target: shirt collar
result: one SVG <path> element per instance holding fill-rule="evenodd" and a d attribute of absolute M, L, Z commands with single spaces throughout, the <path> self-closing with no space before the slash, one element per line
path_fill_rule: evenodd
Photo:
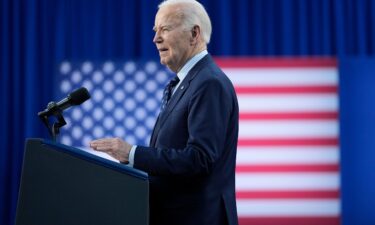
<path fill-rule="evenodd" d="M 208 54 L 208 51 L 206 50 L 204 50 L 197 54 L 188 61 L 177 74 L 177 75 L 180 80 L 179 84 L 182 83 L 182 82 L 187 75 L 190 70 L 194 67 L 196 63 L 202 59 L 202 58 Z"/>

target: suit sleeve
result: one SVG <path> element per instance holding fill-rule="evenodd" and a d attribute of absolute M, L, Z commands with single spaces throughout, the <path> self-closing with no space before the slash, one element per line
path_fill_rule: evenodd
<path fill-rule="evenodd" d="M 226 89 L 224 84 L 217 79 L 213 78 L 203 82 L 190 98 L 188 109 L 188 115 L 187 119 L 189 136 L 186 147 L 182 149 L 174 149 L 154 148 L 138 146 L 135 155 L 135 162 L 134 167 L 145 171 L 153 175 L 175 175 L 192 176 L 202 174 L 209 174 L 225 148 L 225 142 L 233 101 L 230 92 Z M 173 135 L 173 130 L 170 134 Z"/>

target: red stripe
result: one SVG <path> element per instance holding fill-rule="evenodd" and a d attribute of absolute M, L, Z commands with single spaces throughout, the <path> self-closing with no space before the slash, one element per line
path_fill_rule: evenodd
<path fill-rule="evenodd" d="M 254 172 L 338 172 L 340 167 L 336 164 L 332 164 L 312 165 L 276 165 L 272 164 L 274 165 L 237 165 L 236 170 L 237 173 Z"/>
<path fill-rule="evenodd" d="M 331 191 L 237 191 L 236 194 L 236 198 L 239 199 L 338 199 L 340 198 L 340 194 L 338 190 L 333 190 Z"/>
<path fill-rule="evenodd" d="M 239 225 L 340 225 L 340 217 L 239 217 Z"/>
<path fill-rule="evenodd" d="M 271 120 L 288 119 L 286 120 L 293 119 L 338 119 L 338 113 L 336 112 L 304 112 L 284 113 L 273 113 L 263 112 L 265 113 L 260 112 L 262 113 L 240 113 L 240 120 Z"/>
<path fill-rule="evenodd" d="M 296 94 L 317 93 L 337 93 L 338 90 L 336 85 L 329 85 L 325 86 L 281 86 L 263 87 L 265 86 L 259 87 L 250 87 L 246 86 L 244 87 L 236 86 L 235 89 L 237 94 Z"/>
<path fill-rule="evenodd" d="M 293 57 L 288 58 L 284 57 L 285 58 L 257 58 L 239 57 L 237 58 L 233 57 L 229 58 L 223 57 L 218 57 L 213 60 L 221 67 L 224 68 L 264 68 L 273 67 L 282 68 L 289 67 L 287 68 L 306 67 L 337 67 L 337 59 L 328 57 L 314 58 L 313 57 L 307 58 L 291 58 Z"/>
<path fill-rule="evenodd" d="M 338 139 L 336 138 L 311 138 L 309 139 L 239 139 L 238 141 L 238 145 L 241 146 L 337 146 L 338 144 Z"/>

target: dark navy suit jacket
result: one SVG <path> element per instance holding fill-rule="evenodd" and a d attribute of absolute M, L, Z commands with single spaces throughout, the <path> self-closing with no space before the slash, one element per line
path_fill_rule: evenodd
<path fill-rule="evenodd" d="M 191 70 L 173 95 L 167 107 L 159 116 L 153 131 L 149 147 L 138 146 L 135 153 L 134 167 L 148 172 L 150 176 L 150 225 L 222 225 L 227 224 L 234 225 L 238 224 L 235 196 L 235 167 L 238 133 L 238 103 L 232 83 L 214 62 L 210 55 L 206 55 Z"/>

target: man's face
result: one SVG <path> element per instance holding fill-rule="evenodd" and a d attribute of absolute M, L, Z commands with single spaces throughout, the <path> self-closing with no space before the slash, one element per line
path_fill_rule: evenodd
<path fill-rule="evenodd" d="M 180 18 L 175 14 L 176 10 L 176 6 L 167 6 L 160 9 L 157 14 L 155 18 L 155 24 L 154 28 L 155 34 L 153 41 L 156 45 L 159 52 L 160 60 L 161 64 L 165 65 L 173 71 L 178 72 L 186 62 L 186 61 L 192 57 L 192 53 L 193 49 L 191 43 L 191 31 L 187 30 L 183 25 Z"/>

